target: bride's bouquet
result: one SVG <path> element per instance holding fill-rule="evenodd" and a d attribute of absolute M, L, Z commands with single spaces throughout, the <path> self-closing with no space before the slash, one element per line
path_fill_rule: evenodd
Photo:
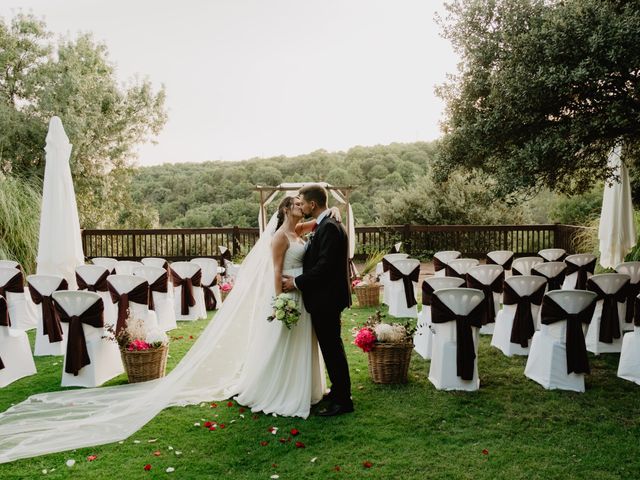
<path fill-rule="evenodd" d="M 301 313 L 296 302 L 290 294 L 282 293 L 275 297 L 273 304 L 273 314 L 267 318 L 267 321 L 279 320 L 289 329 L 296 325 L 300 317 Z"/>

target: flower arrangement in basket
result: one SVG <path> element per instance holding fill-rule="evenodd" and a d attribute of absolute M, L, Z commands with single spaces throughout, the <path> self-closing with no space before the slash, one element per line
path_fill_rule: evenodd
<path fill-rule="evenodd" d="M 107 338 L 117 342 L 120 349 L 122 361 L 130 383 L 142 382 L 165 376 L 169 341 L 165 332 L 159 329 L 147 330 L 144 320 L 133 317 L 128 314 L 125 327 L 116 333 L 116 328 L 113 324 L 106 327 L 108 334 Z"/>
<path fill-rule="evenodd" d="M 369 254 L 362 270 L 360 274 L 360 278 L 357 278 L 352 281 L 352 289 L 355 293 L 360 307 L 376 306 L 380 304 L 380 288 L 379 277 L 375 271 L 377 265 L 382 259 L 386 253 L 382 251 L 377 251 Z"/>
<path fill-rule="evenodd" d="M 220 289 L 222 301 L 224 301 L 230 292 L 233 288 L 233 281 L 230 279 L 225 282 L 224 282 L 220 285 Z"/>
<path fill-rule="evenodd" d="M 374 315 L 370 316 L 361 328 L 355 328 L 353 332 L 355 345 L 368 354 L 370 376 L 375 383 L 391 384 L 407 382 L 408 369 L 414 344 L 412 339 L 416 329 L 408 320 L 405 324 L 396 323 L 390 324 L 382 322 L 384 317 L 379 310 Z"/>

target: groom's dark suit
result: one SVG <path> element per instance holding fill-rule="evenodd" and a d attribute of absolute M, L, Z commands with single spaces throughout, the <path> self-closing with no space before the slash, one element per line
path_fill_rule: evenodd
<path fill-rule="evenodd" d="M 294 279 L 296 286 L 301 291 L 305 307 L 309 311 L 331 382 L 331 397 L 334 402 L 344 406 L 351 406 L 351 387 L 348 366 L 340 329 L 340 317 L 342 310 L 351 305 L 351 298 L 348 273 L 348 240 L 346 232 L 342 226 L 332 218 L 324 217 L 318 226 L 305 253 L 303 264 L 303 273 Z"/>

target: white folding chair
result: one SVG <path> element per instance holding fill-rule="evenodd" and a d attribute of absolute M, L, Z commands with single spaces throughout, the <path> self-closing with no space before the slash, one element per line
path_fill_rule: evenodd
<path fill-rule="evenodd" d="M 432 355 L 428 379 L 439 390 L 456 390 L 473 391 L 478 389 L 480 385 L 477 364 L 477 357 L 479 333 L 479 328 L 481 324 L 481 305 L 484 295 L 481 291 L 475 289 L 459 288 L 439 289 L 434 292 L 434 302 L 432 306 L 432 322 L 431 327 L 433 334 Z M 473 359 L 472 365 L 473 373 L 469 375 L 468 365 L 466 368 L 457 363 L 459 343 L 462 350 L 465 346 L 472 349 Z M 452 318 L 444 318 L 444 322 L 440 323 L 437 305 L 438 300 L 455 315 L 469 317 L 465 320 Z M 464 322 L 459 329 L 467 337 L 457 339 L 457 322 Z M 465 368 L 465 373 L 468 378 L 464 379 L 457 374 L 460 368 Z M 468 356 L 470 352 L 466 352 Z"/>
<path fill-rule="evenodd" d="M 584 392 L 584 378 L 585 372 L 569 372 L 567 356 L 567 320 L 563 320 L 548 324 L 542 324 L 541 329 L 534 333 L 525 369 L 525 375 L 547 389 L 558 389 Z M 569 314 L 574 315 L 579 314 L 590 316 L 595 306 L 596 294 L 585 290 L 555 290 L 545 294 L 543 301 L 543 311 L 548 298 Z M 583 323 L 581 330 L 583 334 L 586 328 Z M 583 354 L 586 358 L 586 348 Z M 546 321 L 543 314 L 543 322 Z"/>
<path fill-rule="evenodd" d="M 56 275 L 28 275 L 27 280 L 33 301 L 38 306 L 37 313 L 37 323 L 35 341 L 34 356 L 63 355 L 66 349 L 66 343 L 61 334 L 61 327 L 54 314 L 54 308 L 51 296 L 54 291 L 61 290 L 68 290 L 68 285 L 64 277 Z M 48 324 L 45 328 L 45 319 L 53 319 L 49 321 L 55 325 Z M 37 303 L 34 294 L 42 298 Z"/>
<path fill-rule="evenodd" d="M 65 356 L 61 382 L 61 386 L 95 387 L 124 372 L 119 350 L 117 343 L 106 338 L 106 332 L 103 326 L 92 326 L 81 318 L 91 309 L 95 309 L 99 312 L 96 302 L 102 303 L 101 297 L 97 293 L 85 291 L 59 291 L 52 294 L 59 313 L 65 313 L 70 317 L 75 316 L 79 318 L 90 363 L 79 369 L 76 375 L 66 371 L 71 362 L 72 351 L 76 339 L 69 337 L 69 322 L 62 321 L 63 334 L 67 341 L 67 349 Z M 60 320 L 65 320 L 63 315 Z"/>
<path fill-rule="evenodd" d="M 134 275 L 144 278 L 149 284 L 149 294 L 153 296 L 153 305 L 159 327 L 164 331 L 168 331 L 177 328 L 174 300 L 173 296 L 168 293 L 173 287 L 168 284 L 168 275 L 166 269 L 159 267 L 145 266 L 134 269 Z"/>
<path fill-rule="evenodd" d="M 468 258 L 460 258 L 451 260 L 446 264 L 445 268 L 446 276 L 458 277 L 466 280 L 466 275 L 470 268 L 477 266 L 480 262 L 476 259 Z"/>
<path fill-rule="evenodd" d="M 388 295 L 389 315 L 396 317 L 417 318 L 417 311 L 416 288 L 419 277 L 420 265 L 420 261 L 416 259 L 398 259 L 392 262 L 388 272 L 389 274 Z"/>
<path fill-rule="evenodd" d="M 218 273 L 218 264 L 217 260 L 210 258 L 196 258 L 189 260 L 201 268 L 202 274 L 201 285 L 203 289 L 205 297 L 205 306 L 207 311 L 218 309 L 222 303 L 220 288 L 217 283 Z"/>
<path fill-rule="evenodd" d="M 134 261 L 123 260 L 117 262 L 115 268 L 115 274 L 122 275 L 133 275 L 134 270 L 139 267 L 143 266 L 142 262 Z"/>
<path fill-rule="evenodd" d="M 166 270 L 168 269 L 169 265 L 168 261 L 163 258 L 155 257 L 146 257 L 141 259 L 141 263 L 145 266 L 151 266 L 165 269 Z"/>
<path fill-rule="evenodd" d="M 4 387 L 21 378 L 32 375 L 36 373 L 36 367 L 33 358 L 28 337 L 25 331 L 8 326 L 9 321 L 8 314 L 8 306 L 5 298 L 0 295 L 0 388 Z"/>
<path fill-rule="evenodd" d="M 158 323 L 156 313 L 148 308 L 148 282 L 144 277 L 131 275 L 116 275 L 107 276 L 107 281 L 111 294 L 112 301 L 117 307 L 117 314 L 119 319 L 121 315 L 126 315 L 126 310 L 128 309 L 130 317 L 139 319 L 143 321 L 147 331 L 158 330 Z M 121 305 L 120 300 L 125 293 L 128 298 L 127 303 Z M 114 302 L 114 295 L 117 299 Z M 118 325 L 118 321 L 116 321 L 116 326 Z"/>
<path fill-rule="evenodd" d="M 396 253 L 394 254 L 388 254 L 384 256 L 382 261 L 377 265 L 380 265 L 381 272 L 380 273 L 380 282 L 383 287 L 383 297 L 382 302 L 388 306 L 389 288 L 390 280 L 388 271 L 389 267 L 393 261 L 402 259 L 406 259 L 410 256 L 405 253 Z M 378 268 L 375 269 L 378 271 Z"/>
<path fill-rule="evenodd" d="M 117 317 L 117 306 L 113 304 L 110 292 L 108 290 L 107 279 L 112 270 L 107 267 L 99 265 L 80 265 L 76 267 L 76 279 L 79 290 L 88 290 L 96 293 L 102 298 L 104 306 L 104 319 L 105 325 L 116 325 Z M 86 285 L 86 288 L 82 285 Z"/>
<path fill-rule="evenodd" d="M 512 275 L 531 275 L 531 269 L 536 266 L 544 262 L 543 258 L 537 257 L 521 257 L 513 260 L 511 269 Z"/>
<path fill-rule="evenodd" d="M 486 264 L 494 264 L 503 267 L 505 273 L 511 270 L 511 266 L 514 258 L 514 252 L 506 250 L 498 250 L 496 251 L 492 251 L 487 253 L 486 258 Z"/>
<path fill-rule="evenodd" d="M 640 295 L 632 299 L 635 305 L 634 326 L 634 330 L 624 334 L 617 373 L 617 376 L 640 385 Z"/>
<path fill-rule="evenodd" d="M 538 254 L 545 262 L 562 262 L 566 256 L 566 250 L 559 248 L 552 248 L 550 249 L 544 249 L 539 251 Z"/>
<path fill-rule="evenodd" d="M 627 294 L 626 313 L 623 325 L 623 331 L 634 331 L 634 323 L 633 321 L 635 309 L 635 299 L 640 292 L 640 261 L 631 261 L 618 264 L 615 269 L 617 273 L 629 275 L 630 279 L 630 283 Z"/>
<path fill-rule="evenodd" d="M 480 290 L 484 293 L 485 297 L 483 301 L 485 304 L 485 315 L 480 333 L 491 335 L 493 334 L 496 316 L 500 309 L 504 278 L 504 270 L 502 266 L 496 265 L 478 265 L 469 269 L 466 276 L 466 287 Z"/>
<path fill-rule="evenodd" d="M 466 283 L 463 279 L 456 277 L 439 277 L 433 276 L 426 279 L 422 282 L 422 310 L 418 313 L 417 328 L 414 337 L 414 350 L 425 359 L 431 359 L 432 343 L 432 332 L 430 328 L 431 322 L 431 303 L 433 292 L 445 288 L 457 288 L 462 286 Z"/>
<path fill-rule="evenodd" d="M 582 290 L 586 289 L 586 282 L 594 273 L 597 257 L 591 254 L 576 254 L 567 256 L 564 260 L 567 266 L 565 281 L 563 282 L 562 289 L 578 289 Z"/>
<path fill-rule="evenodd" d="M 458 251 L 440 251 L 435 253 L 433 257 L 434 271 L 434 276 L 447 276 L 446 271 L 446 266 L 449 261 L 460 258 L 462 253 Z"/>
<path fill-rule="evenodd" d="M 601 353 L 620 353 L 622 345 L 623 326 L 626 312 L 626 290 L 630 280 L 628 275 L 615 273 L 594 275 L 587 281 L 587 289 L 599 295 L 592 320 L 588 328 L 585 338 L 587 350 L 597 355 Z"/>
<path fill-rule="evenodd" d="M 115 270 L 118 260 L 113 258 L 103 257 L 96 257 L 91 259 L 92 264 L 104 267 L 111 273 L 109 274 L 114 274 Z"/>
<path fill-rule="evenodd" d="M 0 260 L 0 268 L 12 268 L 20 270 L 22 270 L 21 266 L 18 261 L 8 260 Z"/>
<path fill-rule="evenodd" d="M 497 314 L 491 345 L 502 351 L 506 356 L 521 355 L 528 355 L 532 337 L 535 331 L 542 299 L 545 292 L 546 281 L 544 277 L 538 276 L 522 275 L 524 276 L 513 276 L 504 280 L 504 302 L 502 310 Z M 528 332 L 532 335 L 527 341 L 526 346 L 523 347 L 523 332 Z M 518 323 L 514 331 L 514 324 L 516 313 L 518 313 Z M 530 321 L 531 328 L 527 327 Z"/>
<path fill-rule="evenodd" d="M 174 281 L 174 297 L 176 316 L 176 320 L 185 320 L 190 321 L 207 318 L 207 314 L 205 306 L 203 289 L 199 286 L 193 285 L 192 292 L 194 302 L 192 306 L 188 304 L 188 291 L 184 291 L 185 296 L 183 300 L 183 288 L 179 279 L 185 280 L 190 277 L 193 280 L 198 279 L 194 283 L 200 285 L 201 269 L 196 263 L 186 262 L 175 262 L 171 264 L 171 268 Z M 183 312 L 183 302 L 185 307 Z"/>
<path fill-rule="evenodd" d="M 537 275 L 545 278 L 547 282 L 547 291 L 560 290 L 565 278 L 566 263 L 562 262 L 544 262 L 533 266 L 531 269 L 531 275 Z"/>
<path fill-rule="evenodd" d="M 9 314 L 13 328 L 25 330 L 29 330 L 37 327 L 37 310 L 31 301 L 30 297 L 24 288 L 24 278 L 21 270 L 14 268 L 4 268 L 0 267 L 0 295 L 3 295 L 7 301 Z"/>

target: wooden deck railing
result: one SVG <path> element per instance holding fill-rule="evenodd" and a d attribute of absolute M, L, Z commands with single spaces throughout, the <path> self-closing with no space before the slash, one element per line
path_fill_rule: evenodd
<path fill-rule="evenodd" d="M 387 250 L 396 242 L 403 241 L 403 251 L 417 257 L 428 258 L 439 250 L 457 250 L 467 257 L 483 258 L 486 253 L 493 250 L 512 250 L 519 256 L 535 255 L 539 250 L 546 248 L 563 248 L 569 253 L 576 253 L 575 237 L 589 227 L 554 224 L 541 225 L 408 225 L 364 226 L 356 227 L 356 259 L 364 259 L 368 253 L 377 250 Z M 144 257 L 161 257 L 171 261 L 185 260 L 197 257 L 217 257 L 219 253 L 218 246 L 224 246 L 231 250 L 235 257 L 247 253 L 253 246 L 259 236 L 258 228 L 223 227 L 215 228 L 113 230 L 82 230 L 83 246 L 86 257 L 110 257 L 125 260 L 137 260 Z"/>

